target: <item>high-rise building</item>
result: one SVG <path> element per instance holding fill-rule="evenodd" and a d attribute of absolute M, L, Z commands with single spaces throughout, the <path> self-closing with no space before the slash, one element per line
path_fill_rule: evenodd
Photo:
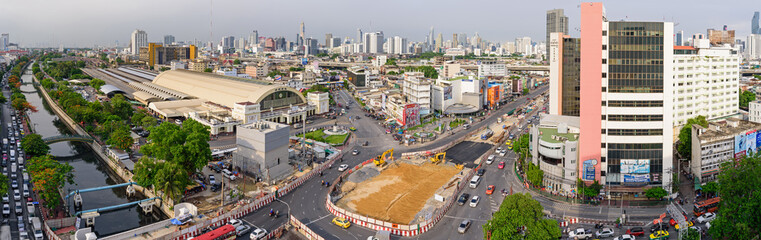
<path fill-rule="evenodd" d="M 441 33 L 439 33 L 436 39 L 435 44 L 436 46 L 436 50 L 439 51 L 443 48 L 443 34 Z"/>
<path fill-rule="evenodd" d="M 8 45 L 10 44 L 9 39 L 9 33 L 2 33 L 0 36 L 0 50 L 5 51 L 9 50 L 8 49 Z"/>
<path fill-rule="evenodd" d="M 303 44 L 306 44 L 305 30 L 305 26 L 303 20 L 300 25 L 300 37 L 302 41 Z"/>
<path fill-rule="evenodd" d="M 399 36 L 395 36 L 394 38 L 394 42 L 393 53 L 396 54 L 406 54 L 408 53 L 407 44 L 408 46 L 407 39 L 405 38 L 403 38 Z"/>
<path fill-rule="evenodd" d="M 249 38 L 249 40 L 248 41 L 250 46 L 253 47 L 258 46 L 259 42 L 258 30 L 254 30 L 250 33 Z"/>
<path fill-rule="evenodd" d="M 364 36 L 362 31 L 359 27 L 357 30 L 357 37 L 355 43 L 362 43 L 363 41 L 363 36 Z"/>
<path fill-rule="evenodd" d="M 751 33 L 754 34 L 761 34 L 761 28 L 759 25 L 759 12 L 757 11 L 755 11 L 751 23 Z"/>
<path fill-rule="evenodd" d="M 137 29 L 131 33 L 130 44 L 131 53 L 134 55 L 139 55 L 140 51 L 140 47 L 147 47 L 148 45 L 147 34 L 146 32 L 142 30 Z"/>
<path fill-rule="evenodd" d="M 227 36 L 222 39 L 221 52 L 219 53 L 233 53 L 235 49 L 235 37 L 233 36 Z"/>
<path fill-rule="evenodd" d="M 327 47 L 330 48 L 337 47 L 341 46 L 341 38 L 339 37 L 335 37 L 331 38 Z"/>
<path fill-rule="evenodd" d="M 580 44 L 580 39 L 571 37 L 560 32 L 552 32 L 550 36 L 548 59 L 550 63 L 550 86 L 549 101 L 553 104 L 550 104 L 549 114 L 572 116 L 579 116 L 580 112 Z"/>
<path fill-rule="evenodd" d="M 157 64 L 162 65 L 168 65 L 171 61 L 178 60 L 186 60 L 184 59 L 192 60 L 196 58 L 198 53 L 197 48 L 193 45 L 189 45 L 188 47 L 176 46 L 163 46 L 159 44 L 153 43 L 149 43 L 148 46 L 140 48 L 139 59 L 144 62 L 149 66 L 153 66 Z"/>
<path fill-rule="evenodd" d="M 460 43 L 458 41 L 458 35 L 457 33 L 453 33 L 452 42 L 452 46 L 450 47 L 455 48 L 457 48 L 458 47 Z"/>
<path fill-rule="evenodd" d="M 524 55 L 530 55 L 532 52 L 532 47 L 531 38 L 529 37 L 523 37 L 521 38 L 516 38 L 515 41 L 516 50 L 515 51 Z"/>
<path fill-rule="evenodd" d="M 384 37 L 383 32 L 367 32 L 369 33 L 364 33 L 364 38 L 363 43 L 364 49 L 364 53 L 368 53 L 377 54 L 383 53 Z"/>
<path fill-rule="evenodd" d="M 467 34 L 465 33 L 461 33 L 459 34 L 458 35 L 458 43 L 459 45 L 463 45 L 463 47 L 467 47 L 469 45 L 468 42 Z"/>
<path fill-rule="evenodd" d="M 607 21 L 602 3 L 581 3 L 580 37 L 578 41 L 570 39 L 560 41 L 564 36 L 555 35 L 550 42 L 551 71 L 573 58 L 575 53 L 564 44 L 574 45 L 577 41 L 579 48 L 579 105 L 580 129 L 578 155 L 578 177 L 588 183 L 595 181 L 608 185 L 611 192 L 623 194 L 639 194 L 646 188 L 660 186 L 670 191 L 673 156 L 674 123 L 673 119 L 674 103 L 674 40 L 673 23 L 663 22 Z M 561 91 L 573 86 L 572 78 L 566 80 L 564 70 L 551 74 L 551 85 L 569 80 L 569 86 L 551 87 L 551 93 L 559 95 L 550 100 L 552 114 L 563 113 L 566 106 L 562 100 L 575 101 L 575 97 L 566 97 Z M 540 160 L 538 164 L 550 164 L 554 163 Z M 553 53 L 561 49 L 572 52 Z"/>
<path fill-rule="evenodd" d="M 325 42 L 324 46 L 327 48 L 331 47 L 331 42 L 333 38 L 333 37 L 332 33 L 327 33 L 325 36 Z"/>
<path fill-rule="evenodd" d="M 683 35 L 684 37 L 684 32 L 682 31 L 677 31 L 675 35 L 675 41 L 674 45 L 677 46 L 683 46 L 684 44 Z"/>
<path fill-rule="evenodd" d="M 750 60 L 756 60 L 761 59 L 761 34 L 750 34 L 747 38 L 747 40 L 745 44 L 745 54 L 747 59 Z"/>
<path fill-rule="evenodd" d="M 434 46 L 434 27 L 432 26 L 429 32 L 428 37 L 428 51 L 432 51 Z"/>
<path fill-rule="evenodd" d="M 550 34 L 555 32 L 559 32 L 565 34 L 563 35 L 568 35 L 569 28 L 568 21 L 568 17 L 564 15 L 564 9 L 553 9 L 546 12 L 546 43 L 550 42 Z M 546 45 L 545 54 L 549 54 L 549 44 Z"/>
<path fill-rule="evenodd" d="M 165 35 L 164 38 L 164 42 L 163 40 L 164 45 L 170 45 L 174 43 L 175 41 L 175 37 L 172 35 Z"/>

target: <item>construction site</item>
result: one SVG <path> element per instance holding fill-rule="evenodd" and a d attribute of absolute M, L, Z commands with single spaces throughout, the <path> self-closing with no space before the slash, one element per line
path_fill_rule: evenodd
<path fill-rule="evenodd" d="M 340 207 L 349 211 L 376 219 L 399 224 L 413 224 L 431 217 L 435 210 L 444 205 L 444 199 L 454 197 L 456 186 L 462 179 L 464 171 L 469 170 L 461 164 L 457 164 L 447 161 L 445 152 L 428 158 L 393 159 L 393 148 L 374 159 L 373 163 L 368 164 L 346 176 L 340 188 L 339 199 L 335 204 Z"/>

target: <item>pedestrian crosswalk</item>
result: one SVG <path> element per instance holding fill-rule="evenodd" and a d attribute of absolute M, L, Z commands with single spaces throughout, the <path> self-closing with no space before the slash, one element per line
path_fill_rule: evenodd
<path fill-rule="evenodd" d="M 489 198 L 490 208 L 492 213 L 497 212 L 499 210 L 499 206 L 500 206 L 494 198 L 495 197 L 491 197 Z"/>

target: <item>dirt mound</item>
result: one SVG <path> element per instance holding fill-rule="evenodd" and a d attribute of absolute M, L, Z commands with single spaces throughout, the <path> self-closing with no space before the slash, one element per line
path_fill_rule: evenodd
<path fill-rule="evenodd" d="M 420 166 L 402 163 L 397 166 L 392 166 L 380 173 L 379 175 L 357 184 L 353 191 L 349 192 L 343 199 L 338 202 L 338 206 L 345 206 L 357 213 L 385 221 L 404 224 L 410 223 L 418 212 L 425 206 L 427 200 L 431 198 L 436 191 L 450 180 L 459 170 L 451 166 L 426 163 Z"/>

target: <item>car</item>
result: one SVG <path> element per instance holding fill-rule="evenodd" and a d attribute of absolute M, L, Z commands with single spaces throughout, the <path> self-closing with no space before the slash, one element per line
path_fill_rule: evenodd
<path fill-rule="evenodd" d="M 458 232 L 462 234 L 464 234 L 469 228 L 471 224 L 471 221 L 469 220 L 464 220 L 459 224 L 458 228 Z"/>
<path fill-rule="evenodd" d="M 626 231 L 626 235 L 627 234 L 635 236 L 641 236 L 645 235 L 644 229 L 640 227 L 632 227 Z"/>
<path fill-rule="evenodd" d="M 23 193 L 22 193 L 24 197 L 29 197 L 30 193 L 28 189 L 26 187 L 24 190 L 23 188 Z"/>
<path fill-rule="evenodd" d="M 496 150 L 497 153 L 499 153 L 504 149 L 502 147 L 498 147 Z"/>
<path fill-rule="evenodd" d="M 652 225 L 650 228 L 650 232 L 653 233 L 659 230 L 666 230 L 666 232 L 669 228 L 669 224 L 661 222 L 662 223 Z"/>
<path fill-rule="evenodd" d="M 253 240 L 257 240 L 263 238 L 267 235 L 267 231 L 263 229 L 259 228 L 256 228 L 256 229 L 252 231 L 249 237 L 249 238 Z"/>
<path fill-rule="evenodd" d="M 351 224 L 350 221 L 345 218 L 340 217 L 336 217 L 332 219 L 332 223 L 336 225 L 345 229 L 349 227 L 350 227 Z"/>
<path fill-rule="evenodd" d="M 470 200 L 470 195 L 467 193 L 463 193 L 458 199 L 458 205 L 464 205 L 466 203 L 469 198 Z"/>
<path fill-rule="evenodd" d="M 498 165 L 498 169 L 504 169 L 505 165 L 505 162 L 504 161 L 500 161 Z"/>
<path fill-rule="evenodd" d="M 687 225 L 689 225 L 686 227 L 690 227 L 694 226 L 694 223 L 691 221 L 687 221 Z M 676 224 L 675 226 L 675 230 L 676 228 L 677 230 L 681 228 L 680 227 L 679 224 Z"/>
<path fill-rule="evenodd" d="M 489 155 L 487 158 L 486 163 L 488 164 L 492 164 L 496 156 L 494 155 Z"/>
<path fill-rule="evenodd" d="M 698 223 L 704 223 L 712 221 L 716 218 L 716 214 L 709 212 L 708 212 L 697 218 Z"/>
<path fill-rule="evenodd" d="M 252 228 L 247 225 L 241 225 L 237 227 L 236 228 L 236 235 L 238 236 L 242 236 L 247 233 L 249 232 L 250 228 Z"/>
<path fill-rule="evenodd" d="M 624 235 L 614 238 L 614 240 L 634 240 L 636 239 L 635 236 L 627 234 L 624 234 Z"/>
<path fill-rule="evenodd" d="M 504 157 L 506 154 L 508 152 L 504 149 L 500 151 L 499 154 L 501 157 Z"/>
<path fill-rule="evenodd" d="M 15 190 L 14 191 L 14 200 L 18 201 L 21 200 L 21 195 L 18 189 L 17 189 Z"/>
<path fill-rule="evenodd" d="M 211 187 L 210 186 L 212 192 L 216 192 L 220 190 L 221 188 L 221 184 L 219 183 L 214 183 L 216 184 L 212 184 Z"/>
<path fill-rule="evenodd" d="M 7 218 L 10 214 L 10 208 L 9 204 L 4 204 L 3 207 L 3 216 Z"/>
<path fill-rule="evenodd" d="M 577 229 L 569 233 L 569 238 L 574 239 L 587 239 L 592 238 L 593 233 L 592 230 L 590 230 L 582 228 L 577 228 Z"/>
<path fill-rule="evenodd" d="M 657 240 L 668 239 L 669 237 L 669 233 L 668 231 L 660 230 L 654 233 L 650 234 L 649 238 L 651 239 L 649 240 Z"/>
<path fill-rule="evenodd" d="M 5 193 L 2 198 L 4 203 L 8 203 L 9 201 L 9 194 L 7 193 Z"/>
<path fill-rule="evenodd" d="M 237 229 L 239 226 L 243 225 L 243 222 L 241 220 L 237 219 L 233 219 L 229 220 L 227 224 L 231 225 Z"/>
<path fill-rule="evenodd" d="M 355 149 L 352 151 L 352 155 L 357 155 L 361 152 L 359 150 Z"/>
<path fill-rule="evenodd" d="M 486 170 L 482 168 L 477 171 L 477 176 L 483 176 Z"/>
<path fill-rule="evenodd" d="M 677 221 L 676 220 L 672 218 L 673 219 L 670 219 L 669 223 L 671 226 L 675 226 L 677 223 Z M 687 221 L 688 221 L 686 214 L 684 217 L 686 222 Z"/>
<path fill-rule="evenodd" d="M 17 189 L 18 187 L 18 183 L 16 179 L 13 179 L 11 184 L 12 188 Z"/>
<path fill-rule="evenodd" d="M 368 146 L 369 145 L 369 141 L 365 141 L 362 145 L 363 146 Z"/>
<path fill-rule="evenodd" d="M 214 175 L 209 175 L 209 184 L 212 185 L 216 184 L 216 179 Z"/>
<path fill-rule="evenodd" d="M 480 201 L 480 197 L 478 196 L 473 196 L 471 200 L 470 201 L 470 207 L 476 207 Z"/>
<path fill-rule="evenodd" d="M 493 194 L 494 190 L 495 190 L 495 186 L 493 185 L 489 185 L 486 190 L 486 194 L 489 195 Z"/>
<path fill-rule="evenodd" d="M 349 168 L 349 165 L 347 164 L 342 164 L 340 165 L 339 166 L 338 171 L 342 172 Z"/>
<path fill-rule="evenodd" d="M 16 215 L 21 215 L 23 212 L 23 208 L 19 205 L 15 205 L 15 211 Z"/>
<path fill-rule="evenodd" d="M 609 228 L 603 228 L 599 230 L 594 235 L 598 238 L 604 238 L 611 237 L 615 234 L 614 233 L 613 229 Z"/>

